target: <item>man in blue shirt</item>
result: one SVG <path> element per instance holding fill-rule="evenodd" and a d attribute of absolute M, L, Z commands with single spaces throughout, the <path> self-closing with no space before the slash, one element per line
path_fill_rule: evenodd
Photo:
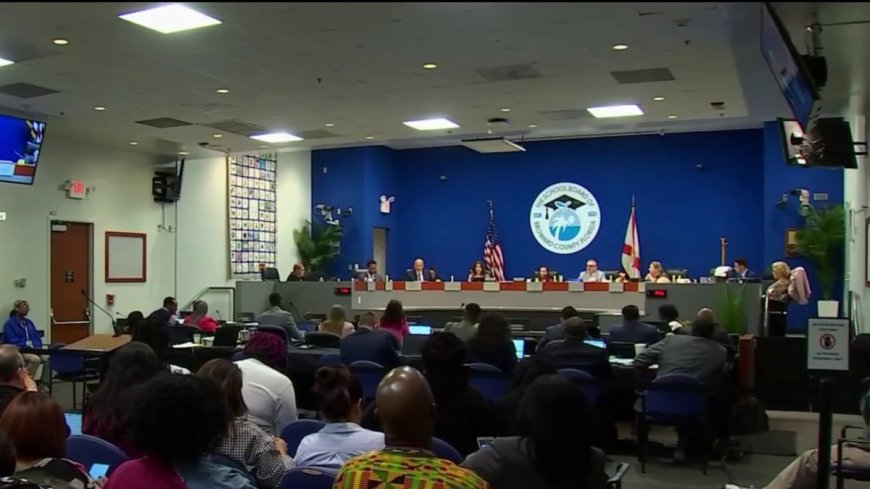
<path fill-rule="evenodd" d="M 30 309 L 27 300 L 19 300 L 14 303 L 13 308 L 3 327 L 3 343 L 14 345 L 20 348 L 42 348 L 43 344 L 40 336 L 33 323 L 27 316 Z M 38 368 L 48 360 L 47 356 L 41 356 L 30 353 L 22 353 L 25 362 L 25 366 L 31 377 L 35 379 Z M 47 365 L 43 368 L 41 381 L 47 384 L 50 377 L 50 370 Z"/>
<path fill-rule="evenodd" d="M 548 343 L 555 341 L 564 339 L 565 322 L 573 317 L 577 317 L 578 314 L 575 308 L 571 306 L 568 306 L 562 309 L 560 317 L 561 321 L 560 323 L 547 327 L 544 335 L 540 341 L 537 348 L 542 349 Z"/>
<path fill-rule="evenodd" d="M 340 353 L 344 364 L 349 365 L 353 362 L 363 360 L 375 362 L 383 366 L 387 370 L 397 367 L 401 364 L 399 354 L 401 347 L 396 335 L 385 329 L 378 329 L 375 324 L 376 320 L 374 313 L 364 313 L 360 318 L 357 331 L 341 339 L 340 346 Z"/>
<path fill-rule="evenodd" d="M 653 326 L 640 321 L 640 315 L 638 307 L 633 305 L 626 305 L 622 310 L 623 322 L 610 330 L 609 341 L 616 342 L 652 344 L 657 342 L 659 338 L 657 329 Z"/>

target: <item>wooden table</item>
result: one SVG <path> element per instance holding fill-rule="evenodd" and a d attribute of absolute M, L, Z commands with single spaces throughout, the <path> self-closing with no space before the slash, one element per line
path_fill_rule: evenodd
<path fill-rule="evenodd" d="M 66 346 L 62 348 L 63 350 L 108 353 L 113 351 L 125 345 L 131 341 L 131 336 L 127 335 L 115 336 L 111 334 L 95 334 Z"/>

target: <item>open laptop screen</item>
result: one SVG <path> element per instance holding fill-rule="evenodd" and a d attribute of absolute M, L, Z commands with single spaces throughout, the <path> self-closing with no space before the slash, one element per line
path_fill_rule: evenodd
<path fill-rule="evenodd" d="M 521 339 L 514 339 L 512 340 L 515 346 L 517 357 L 518 359 L 522 359 L 524 355 L 525 340 Z"/>

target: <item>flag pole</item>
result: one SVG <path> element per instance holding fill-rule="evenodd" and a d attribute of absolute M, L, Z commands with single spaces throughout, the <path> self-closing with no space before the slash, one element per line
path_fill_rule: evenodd
<path fill-rule="evenodd" d="M 634 208 L 635 206 L 635 195 L 632 195 L 631 202 L 631 207 Z"/>

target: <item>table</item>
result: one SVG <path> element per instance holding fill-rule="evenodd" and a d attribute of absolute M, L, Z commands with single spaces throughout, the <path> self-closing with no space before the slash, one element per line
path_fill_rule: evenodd
<path fill-rule="evenodd" d="M 117 336 L 110 334 L 95 334 L 61 348 L 64 350 L 73 351 L 79 351 L 95 353 L 109 353 L 129 343 L 133 338 L 129 335 L 123 335 Z"/>

